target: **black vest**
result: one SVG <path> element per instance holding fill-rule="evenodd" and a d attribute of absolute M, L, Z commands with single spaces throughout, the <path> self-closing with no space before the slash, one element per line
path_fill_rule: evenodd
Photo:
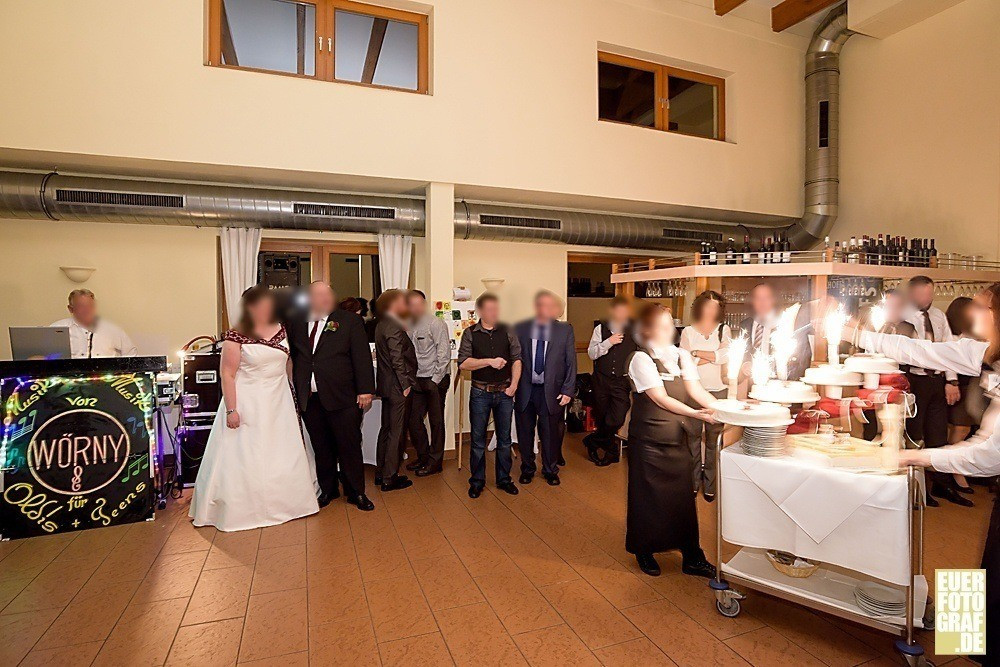
<path fill-rule="evenodd" d="M 472 358 L 479 359 L 487 359 L 499 357 L 508 361 L 507 365 L 501 369 L 496 369 L 489 366 L 472 371 L 471 376 L 473 381 L 495 384 L 510 382 L 511 375 L 512 358 L 508 328 L 502 324 L 497 324 L 492 330 L 488 331 L 477 325 L 467 331 L 471 334 L 472 348 Z"/>
<path fill-rule="evenodd" d="M 631 356 L 638 348 L 634 338 L 631 324 L 628 324 L 623 332 L 624 338 L 622 342 L 611 347 L 608 352 L 594 361 L 594 369 L 596 373 L 612 377 L 626 377 L 628 373 L 628 363 Z M 608 339 L 612 333 L 606 321 L 600 323 L 602 341 Z"/>

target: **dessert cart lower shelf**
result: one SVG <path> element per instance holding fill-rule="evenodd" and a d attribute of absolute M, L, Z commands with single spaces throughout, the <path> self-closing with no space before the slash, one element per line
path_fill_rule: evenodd
<path fill-rule="evenodd" d="M 804 578 L 795 578 L 778 572 L 769 562 L 763 549 L 743 548 L 730 560 L 722 565 L 722 571 L 729 584 L 759 591 L 880 630 L 900 635 L 905 634 L 905 617 L 877 617 L 869 615 L 858 606 L 854 597 L 854 590 L 857 585 L 869 580 L 849 571 L 822 566 L 811 576 Z M 927 582 L 923 575 L 918 575 L 914 582 L 914 627 L 923 627 L 927 594 Z"/>

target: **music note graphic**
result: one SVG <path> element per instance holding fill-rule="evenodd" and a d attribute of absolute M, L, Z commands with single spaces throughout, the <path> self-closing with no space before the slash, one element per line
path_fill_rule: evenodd
<path fill-rule="evenodd" d="M 18 420 L 10 432 L 9 442 L 13 442 L 25 435 L 30 433 L 34 430 L 37 414 L 37 410 L 31 410 L 28 414 Z"/>
<path fill-rule="evenodd" d="M 149 454 L 144 454 L 129 464 L 125 477 L 121 480 L 123 483 L 138 475 L 141 471 L 148 468 L 148 462 Z"/>
<path fill-rule="evenodd" d="M 125 421 L 129 426 L 132 435 L 140 434 L 145 428 L 145 422 L 141 419 L 131 416 Z"/>

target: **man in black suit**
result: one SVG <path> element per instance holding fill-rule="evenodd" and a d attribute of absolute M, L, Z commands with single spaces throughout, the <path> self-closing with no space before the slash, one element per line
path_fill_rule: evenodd
<path fill-rule="evenodd" d="M 337 468 L 339 463 L 341 480 L 347 501 L 365 511 L 374 510 L 374 504 L 365 496 L 361 428 L 364 411 L 370 407 L 375 389 L 372 359 L 362 319 L 356 314 L 342 310 L 334 310 L 335 296 L 329 284 L 318 280 L 310 286 L 310 313 L 308 319 L 291 318 L 286 325 L 293 365 L 293 381 L 298 402 L 315 454 L 317 474 L 321 489 L 319 503 L 321 508 L 339 495 Z"/>
<path fill-rule="evenodd" d="M 564 431 L 565 408 L 575 395 L 577 367 L 574 332 L 572 326 L 556 319 L 562 312 L 562 303 L 555 294 L 543 289 L 534 298 L 535 318 L 517 324 L 515 331 L 521 348 L 522 371 L 515 399 L 515 417 L 521 461 L 520 484 L 530 484 L 536 471 L 534 438 L 537 427 L 542 458 L 542 475 L 552 486 L 560 484 L 558 466 L 562 463 L 561 448 Z"/>
<path fill-rule="evenodd" d="M 760 348 L 770 355 L 770 338 L 777 324 L 780 313 L 777 307 L 777 300 L 773 288 L 768 283 L 758 283 L 749 292 L 752 315 L 741 322 L 739 328 L 748 341 L 744 363 L 744 374 L 749 374 L 749 363 L 754 353 Z M 804 312 L 799 312 L 799 318 L 803 322 L 796 322 L 795 349 L 788 365 L 788 380 L 800 380 L 811 363 L 812 353 L 808 338 L 809 324 Z"/>
<path fill-rule="evenodd" d="M 376 481 L 384 492 L 405 488 L 412 485 L 412 481 L 398 472 L 403 455 L 411 393 L 417 382 L 417 360 L 414 345 L 407 332 L 406 322 L 408 318 L 406 292 L 398 289 L 391 289 L 382 293 L 376 301 L 376 310 L 379 318 L 375 333 L 375 344 L 377 368 L 376 379 L 377 392 L 382 399 L 382 417 L 377 446 L 377 467 Z"/>

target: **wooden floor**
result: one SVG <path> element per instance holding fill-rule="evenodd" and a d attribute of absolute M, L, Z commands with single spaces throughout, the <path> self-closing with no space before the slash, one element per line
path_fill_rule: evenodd
<path fill-rule="evenodd" d="M 0 544 L 0 665 L 231 665 L 238 662 L 283 665 L 587 665 L 896 665 L 888 636 L 752 592 L 739 619 L 719 617 L 705 581 L 680 574 L 678 556 L 662 556 L 663 577 L 644 577 L 623 548 L 624 464 L 598 469 L 584 460 L 578 439 L 570 439 L 560 488 L 537 481 L 512 498 L 489 487 L 478 501 L 467 498 L 466 470 L 458 471 L 452 461 L 443 475 L 417 480 L 413 488 L 383 495 L 373 491 L 376 512 L 362 513 L 338 500 L 315 516 L 273 528 L 237 533 L 193 528 L 187 518 L 188 497 L 173 503 L 152 522 Z M 948 504 L 928 511 L 927 567 L 977 567 L 990 503 L 981 489 L 971 511 Z M 703 544 L 714 561 L 714 506 L 701 503 Z M 926 632 L 921 640 L 930 648 L 934 637 Z"/>

